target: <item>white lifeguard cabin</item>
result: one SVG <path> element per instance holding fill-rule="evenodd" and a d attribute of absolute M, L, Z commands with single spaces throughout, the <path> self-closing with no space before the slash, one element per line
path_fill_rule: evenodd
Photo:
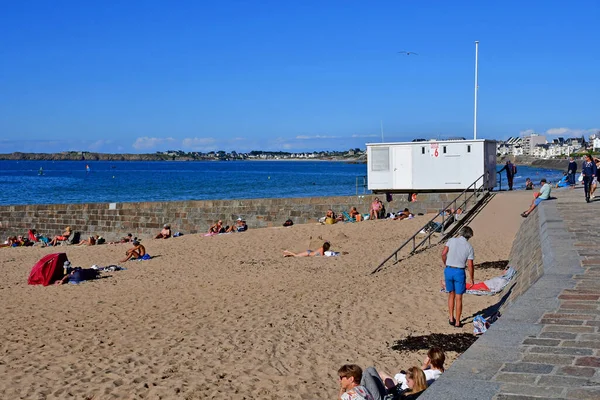
<path fill-rule="evenodd" d="M 367 143 L 368 189 L 376 193 L 385 192 L 426 192 L 459 191 L 465 190 L 479 177 L 484 176 L 477 185 L 491 189 L 496 186 L 496 141 L 484 139 L 480 140 L 439 140 L 387 143 Z"/>

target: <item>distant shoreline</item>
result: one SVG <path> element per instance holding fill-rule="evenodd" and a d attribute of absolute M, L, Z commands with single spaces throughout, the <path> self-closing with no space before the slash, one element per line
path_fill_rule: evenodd
<path fill-rule="evenodd" d="M 240 161 L 280 161 L 284 162 L 295 161 L 305 162 L 312 161 L 326 161 L 356 163 L 366 163 L 366 158 L 363 156 L 326 156 L 311 158 L 240 158 L 228 159 L 208 157 L 194 158 L 187 156 L 181 156 L 162 154 L 119 154 L 97 153 L 78 152 L 56 153 L 17 153 L 0 154 L 0 161 L 80 161 L 84 162 L 103 161 L 112 161 L 177 162 L 217 162 Z"/>

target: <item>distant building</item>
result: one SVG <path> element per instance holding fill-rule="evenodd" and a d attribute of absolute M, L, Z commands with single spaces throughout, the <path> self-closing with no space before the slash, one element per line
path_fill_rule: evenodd
<path fill-rule="evenodd" d="M 538 134 L 532 133 L 532 134 L 524 136 L 522 139 L 523 154 L 528 155 L 533 155 L 535 147 L 538 145 L 547 143 L 546 137 Z"/>

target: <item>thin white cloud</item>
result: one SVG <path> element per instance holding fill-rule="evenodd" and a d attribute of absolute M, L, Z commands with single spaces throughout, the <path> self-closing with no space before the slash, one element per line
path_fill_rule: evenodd
<path fill-rule="evenodd" d="M 587 129 L 574 129 L 563 127 L 558 128 L 553 128 L 546 130 L 545 134 L 551 136 L 580 137 L 578 136 L 594 134 L 600 130 L 599 128 Z"/>
<path fill-rule="evenodd" d="M 527 130 L 520 131 L 520 135 L 523 136 L 528 136 L 536 132 L 534 131 L 536 130 L 530 129 L 525 129 Z"/>
<path fill-rule="evenodd" d="M 132 146 L 138 150 L 146 150 L 155 148 L 166 145 L 171 146 L 177 142 L 174 138 L 170 137 L 165 138 L 147 137 L 138 137 Z"/>
<path fill-rule="evenodd" d="M 201 138 L 196 137 L 192 138 L 186 138 L 182 140 L 182 147 L 185 149 L 189 149 L 195 151 L 211 151 L 216 150 L 216 139 L 211 137 Z"/>
<path fill-rule="evenodd" d="M 341 137 L 337 136 L 319 135 L 310 136 L 306 135 L 305 135 L 300 135 L 296 136 L 297 141 L 298 140 L 303 140 L 322 139 L 337 139 Z"/>
<path fill-rule="evenodd" d="M 112 147 L 112 140 L 108 140 L 100 139 L 88 145 L 88 149 L 95 152 L 103 150 L 105 150 L 105 147 Z"/>
<path fill-rule="evenodd" d="M 355 138 L 368 138 L 379 137 L 378 135 L 374 134 L 361 135 L 357 134 L 354 134 L 350 137 Z"/>

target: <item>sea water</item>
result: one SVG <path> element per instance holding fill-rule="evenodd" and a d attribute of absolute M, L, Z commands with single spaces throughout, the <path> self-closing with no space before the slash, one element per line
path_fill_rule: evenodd
<path fill-rule="evenodd" d="M 160 201 L 299 197 L 344 196 L 368 193 L 363 184 L 366 180 L 367 165 L 341 162 L 315 161 L 247 161 L 213 162 L 70 161 L 0 161 L 0 205 Z M 524 188 L 525 178 L 529 177 L 537 184 L 542 177 L 555 182 L 563 175 L 560 171 L 518 166 L 518 172 L 515 178 L 515 188 Z M 503 172 L 502 188 L 507 189 L 507 182 Z"/>

